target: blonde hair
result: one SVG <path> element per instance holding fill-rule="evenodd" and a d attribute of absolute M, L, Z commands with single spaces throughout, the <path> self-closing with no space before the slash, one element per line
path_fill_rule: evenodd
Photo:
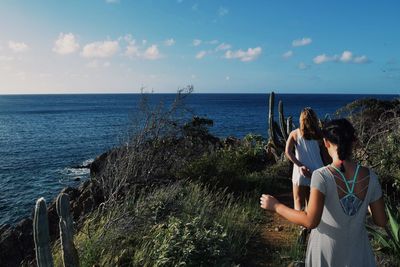
<path fill-rule="evenodd" d="M 316 114 L 310 107 L 305 107 L 302 111 L 300 115 L 300 131 L 302 135 L 305 139 L 317 139 L 317 140 L 322 138 L 321 131 L 320 127 L 319 126 L 318 118 Z"/>

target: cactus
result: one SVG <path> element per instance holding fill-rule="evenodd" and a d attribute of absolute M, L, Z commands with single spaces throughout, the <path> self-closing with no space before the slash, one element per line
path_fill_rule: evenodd
<path fill-rule="evenodd" d="M 36 251 L 36 258 L 38 267 L 53 267 L 54 265 L 50 246 L 50 242 L 48 221 L 47 208 L 44 198 L 39 198 L 36 203 L 33 225 L 33 232 Z M 69 209 L 69 195 L 62 193 L 57 197 L 56 204 L 56 209 L 60 219 L 59 223 L 61 244 L 63 261 L 63 265 L 66 267 L 75 267 L 79 266 L 79 260 L 78 255 L 73 243 L 73 227 L 72 220 Z"/>
<path fill-rule="evenodd" d="M 39 198 L 36 203 L 33 224 L 33 232 L 36 254 L 36 258 L 38 267 L 52 267 L 54 266 L 51 252 L 50 243 L 49 231 L 47 211 L 46 203 L 44 198 Z"/>
<path fill-rule="evenodd" d="M 287 135 L 289 135 L 293 129 L 293 125 L 292 118 L 290 115 L 287 119 L 287 124 L 286 122 L 287 130 Z"/>
<path fill-rule="evenodd" d="M 271 92 L 269 100 L 269 115 L 268 119 L 269 129 L 269 143 L 270 143 L 277 148 L 282 147 L 281 143 L 278 139 L 276 133 L 276 124 L 274 120 L 274 96 L 275 96 L 274 92 Z"/>
<path fill-rule="evenodd" d="M 284 116 L 283 108 L 283 104 L 281 100 L 280 100 L 278 104 L 279 119 L 282 136 L 285 142 L 287 141 L 288 137 L 287 128 Z"/>
<path fill-rule="evenodd" d="M 57 197 L 56 203 L 56 207 L 57 213 L 60 219 L 59 222 L 62 253 L 63 263 L 64 267 L 75 267 L 79 266 L 79 261 L 78 254 L 74 245 L 73 240 L 73 226 L 72 219 L 70 214 L 69 205 L 69 195 L 62 193 Z"/>

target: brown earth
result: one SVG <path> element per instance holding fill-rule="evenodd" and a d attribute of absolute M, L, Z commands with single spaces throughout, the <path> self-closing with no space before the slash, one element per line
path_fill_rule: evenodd
<path fill-rule="evenodd" d="M 266 212 L 267 217 L 261 226 L 260 232 L 250 243 L 248 261 L 242 264 L 244 266 L 252 266 L 256 267 L 267 266 L 271 267 L 290 266 L 294 254 L 295 246 L 300 229 L 299 226 L 292 223 L 275 213 Z M 276 198 L 283 203 L 291 207 L 293 202 L 292 193 L 284 193 L 286 194 L 277 195 Z"/>

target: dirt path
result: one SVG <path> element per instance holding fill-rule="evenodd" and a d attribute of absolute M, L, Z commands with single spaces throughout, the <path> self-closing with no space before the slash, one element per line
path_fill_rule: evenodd
<path fill-rule="evenodd" d="M 273 267 L 286 266 L 292 261 L 289 255 L 295 252 L 291 252 L 296 241 L 300 230 L 299 227 L 291 223 L 275 213 L 270 213 L 266 215 L 269 216 L 261 227 L 260 235 L 253 240 L 249 250 L 249 261 L 243 265 L 246 266 L 269 266 Z M 292 206 L 292 193 L 287 193 L 285 194 L 277 195 L 276 198 L 287 206 Z"/>

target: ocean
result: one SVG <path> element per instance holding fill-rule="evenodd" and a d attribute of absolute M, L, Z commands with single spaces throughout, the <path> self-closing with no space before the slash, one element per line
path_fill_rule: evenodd
<path fill-rule="evenodd" d="M 44 197 L 49 203 L 64 186 L 77 186 L 89 176 L 89 170 L 73 167 L 91 162 L 96 156 L 121 143 L 134 122 L 135 117 L 140 111 L 138 105 L 142 96 L 138 94 L 92 94 L 82 95 L 0 95 L 0 189 L 0 225 L 7 223 L 13 224 L 23 218 L 31 215 L 37 198 Z M 242 137 L 251 132 L 267 137 L 268 94 L 190 94 L 184 103 L 194 113 L 188 114 L 211 118 L 215 125 L 210 129 L 212 133 L 220 137 L 234 136 Z M 327 114 L 333 114 L 337 109 L 358 98 L 373 97 L 384 99 L 391 99 L 399 95 L 338 95 L 316 94 L 276 94 L 275 102 L 277 115 L 277 104 L 280 99 L 284 102 L 284 112 L 286 116 L 293 116 L 295 123 L 303 107 L 311 106 L 322 119 Z M 175 94 L 152 94 L 148 96 L 150 103 L 155 104 L 161 101 L 168 105 L 175 98 Z M 74 180 L 80 177 L 80 181 Z"/>

